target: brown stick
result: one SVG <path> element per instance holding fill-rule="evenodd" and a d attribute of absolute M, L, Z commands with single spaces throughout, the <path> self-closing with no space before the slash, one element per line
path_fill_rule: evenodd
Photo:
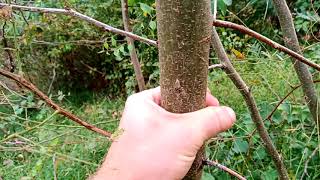
<path fill-rule="evenodd" d="M 132 47 L 130 50 L 130 55 L 131 61 L 133 65 L 137 82 L 139 87 L 140 92 L 141 91 L 145 90 L 145 83 L 143 75 L 141 69 L 140 62 L 139 62 L 135 47 L 134 42 L 135 41 L 131 38 L 127 37 L 127 41 L 128 45 Z M 128 4 L 128 0 L 121 0 L 122 11 L 122 15 L 124 27 L 125 31 L 130 32 L 131 32 L 131 28 L 129 23 Z"/>
<path fill-rule="evenodd" d="M 256 127 L 265 147 L 275 164 L 278 172 L 281 179 L 288 179 L 288 174 L 285 166 L 281 156 L 278 152 L 269 135 L 268 131 L 267 131 L 262 118 L 250 89 L 233 66 L 226 53 L 224 49 L 219 36 L 214 26 L 212 33 L 212 45 L 218 57 L 225 68 L 224 69 L 226 73 L 233 82 L 238 89 L 242 95 L 246 103 L 251 115 L 251 117 L 256 126 Z"/>
<path fill-rule="evenodd" d="M 22 77 L 5 70 L 1 69 L 0 70 L 0 74 L 21 84 L 28 89 L 34 93 L 47 103 L 50 107 L 58 111 L 58 114 L 60 114 L 83 126 L 88 129 L 92 131 L 100 134 L 109 138 L 111 137 L 111 133 L 108 132 L 98 128 L 80 119 L 80 118 L 73 114 L 60 107 L 60 106 L 55 103 L 47 96 L 34 85 Z"/>
<path fill-rule="evenodd" d="M 235 177 L 240 180 L 246 180 L 246 178 L 242 176 L 238 173 L 223 165 L 222 165 L 215 161 L 209 160 L 203 160 L 203 165 L 213 166 L 218 168 L 230 174 L 230 175 Z"/>
<path fill-rule="evenodd" d="M 294 87 L 293 87 L 291 91 L 283 98 L 279 102 L 267 117 L 266 119 L 272 120 L 271 119 L 273 115 L 281 104 L 296 90 L 302 86 L 302 84 L 299 85 Z M 319 83 L 320 81 L 320 80 L 317 80 L 313 81 L 313 83 Z"/>
<path fill-rule="evenodd" d="M 7 68 L 11 71 L 9 72 L 14 72 L 15 70 L 15 66 L 13 57 L 10 49 L 8 48 L 10 48 L 6 37 L 5 34 L 5 28 L 7 24 L 7 22 L 5 21 L 3 26 L 2 28 L 2 32 L 0 34 L 2 34 L 3 43 L 4 47 L 4 50 L 7 54 L 9 61 L 8 67 Z"/>
<path fill-rule="evenodd" d="M 230 28 L 236 30 L 240 31 L 240 32 L 248 35 L 255 38 L 260 41 L 265 43 L 268 45 L 269 45 L 275 49 L 279 50 L 287 54 L 301 62 L 310 66 L 311 67 L 315 68 L 316 70 L 320 71 L 320 65 L 317 64 L 309 60 L 298 53 L 295 52 L 276 42 L 275 42 L 268 38 L 252 30 L 241 25 L 240 25 L 230 22 L 218 20 L 214 20 L 213 22 L 213 26 L 220 27 Z"/>
<path fill-rule="evenodd" d="M 132 38 L 132 39 L 140 41 L 150 45 L 157 46 L 157 42 L 153 40 L 148 39 L 123 30 L 118 29 L 103 23 L 83 14 L 80 13 L 72 9 L 66 9 L 50 8 L 32 7 L 9 4 L 4 3 L 0 3 L 0 8 L 4 6 L 8 6 L 12 7 L 13 10 L 18 10 L 36 12 L 43 13 L 62 14 L 67 15 L 81 19 L 89 23 L 101 28 L 106 31 L 109 31 L 114 33 Z"/>

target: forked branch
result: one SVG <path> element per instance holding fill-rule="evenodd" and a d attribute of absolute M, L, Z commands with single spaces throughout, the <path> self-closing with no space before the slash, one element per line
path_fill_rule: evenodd
<path fill-rule="evenodd" d="M 1 69 L 0 70 L 0 74 L 19 83 L 31 91 L 35 94 L 40 98 L 46 102 L 50 107 L 59 112 L 57 113 L 60 114 L 66 117 L 92 131 L 100 134 L 106 137 L 110 138 L 112 134 L 111 133 L 101 129 L 82 120 L 80 118 L 64 109 L 55 103 L 47 96 L 34 85 L 22 77 L 5 70 Z"/>

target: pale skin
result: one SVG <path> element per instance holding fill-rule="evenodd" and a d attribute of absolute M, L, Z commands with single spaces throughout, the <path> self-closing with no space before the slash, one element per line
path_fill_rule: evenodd
<path fill-rule="evenodd" d="M 208 139 L 215 136 L 219 133 L 231 128 L 236 118 L 234 111 L 228 107 L 219 106 L 219 101 L 208 92 L 206 96 L 206 101 L 207 107 L 201 110 L 195 112 L 183 114 L 177 114 L 171 113 L 163 109 L 160 105 L 160 88 L 155 88 L 138 93 L 131 96 L 127 99 L 123 115 L 119 127 L 122 133 L 116 137 L 110 148 L 105 160 L 100 168 L 92 178 L 95 180 L 103 180 L 105 179 L 112 180 L 180 180 L 185 176 L 190 168 L 198 150 Z"/>

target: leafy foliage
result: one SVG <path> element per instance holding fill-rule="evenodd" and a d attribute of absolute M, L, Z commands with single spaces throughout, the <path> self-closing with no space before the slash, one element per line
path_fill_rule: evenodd
<path fill-rule="evenodd" d="M 131 47 L 127 45 L 124 37 L 105 32 L 79 20 L 60 15 L 42 14 L 23 12 L 15 12 L 5 28 L 5 33 L 14 52 L 16 62 L 19 72 L 50 94 L 52 99 L 63 105 L 89 122 L 107 130 L 115 131 L 125 101 L 119 97 L 136 92 L 137 86 L 129 54 Z M 54 173 L 61 179 L 83 179 L 95 171 L 96 167 L 101 161 L 109 145 L 104 139 L 80 127 L 57 115 L 30 93 L 22 93 L 22 96 L 4 89 L 0 95 L 0 130 L 0 175 L 5 179 L 51 179 Z M 244 175 L 249 179 L 278 179 L 272 162 L 257 134 L 253 123 L 240 94 L 223 72 L 218 70 L 209 73 L 209 86 L 214 95 L 220 100 L 221 104 L 233 107 L 237 111 L 238 120 L 234 128 L 210 140 L 206 150 L 209 158 L 214 159 Z M 298 81 L 285 55 L 274 51 L 249 37 L 220 27 L 218 30 L 232 62 L 248 84 L 257 100 L 261 114 L 265 119 L 275 105 Z M 307 109 L 301 91 L 296 91 L 278 109 L 271 120 L 264 121 L 289 170 L 291 179 L 299 179 L 305 171 L 305 162 L 309 161 L 307 168 L 309 179 L 319 179 L 319 153 L 311 157 L 314 150 L 319 146 L 318 133 Z M 271 0 L 262 1 L 252 0 L 239 1 L 219 0 L 219 19 L 228 20 L 245 25 L 277 41 L 281 41 L 279 28 Z M 319 20 L 317 11 L 320 7 L 319 1 L 313 1 L 313 7 L 308 0 L 287 1 L 294 13 L 296 28 L 301 38 L 305 55 L 316 62 L 320 62 L 320 45 L 313 42 L 318 38 Z M 64 8 L 69 7 L 115 27 L 122 29 L 120 2 L 113 0 L 74 0 L 70 1 L 54 0 L 38 1 L 30 3 L 35 6 Z M 129 0 L 129 10 L 131 25 L 134 33 L 152 39 L 156 39 L 157 28 L 154 0 Z M 159 77 L 159 64 L 157 58 L 157 49 L 136 41 L 137 51 L 145 79 L 149 87 L 157 85 Z M 203 179 L 232 179 L 226 173 L 214 168 L 206 168 Z M 1 141 L 12 134 L 25 132 L 6 141 Z M 211 54 L 212 63 L 218 63 L 217 59 Z M 313 71 L 314 79 L 319 78 L 319 73 Z M 53 83 L 53 90 L 49 90 L 49 85 Z M 245 58 L 237 58 L 241 53 Z M 4 53 L 0 47 L 1 58 Z M 22 4 L 26 1 L 16 1 Z"/>

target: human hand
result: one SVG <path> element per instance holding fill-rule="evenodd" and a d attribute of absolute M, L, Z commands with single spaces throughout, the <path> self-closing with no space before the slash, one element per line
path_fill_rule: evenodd
<path fill-rule="evenodd" d="M 150 180 L 157 179 L 170 180 L 181 179 L 186 175 L 194 160 L 197 152 L 206 140 L 230 128 L 236 119 L 234 111 L 231 108 L 219 106 L 219 101 L 208 92 L 206 99 L 207 108 L 194 112 L 182 114 L 176 114 L 168 112 L 160 106 L 160 88 L 155 88 L 132 95 L 127 100 L 122 118 L 119 127 L 123 131 L 111 145 L 107 156 L 101 167 L 93 178 L 97 180 L 100 179 L 141 180 L 146 179 Z"/>

